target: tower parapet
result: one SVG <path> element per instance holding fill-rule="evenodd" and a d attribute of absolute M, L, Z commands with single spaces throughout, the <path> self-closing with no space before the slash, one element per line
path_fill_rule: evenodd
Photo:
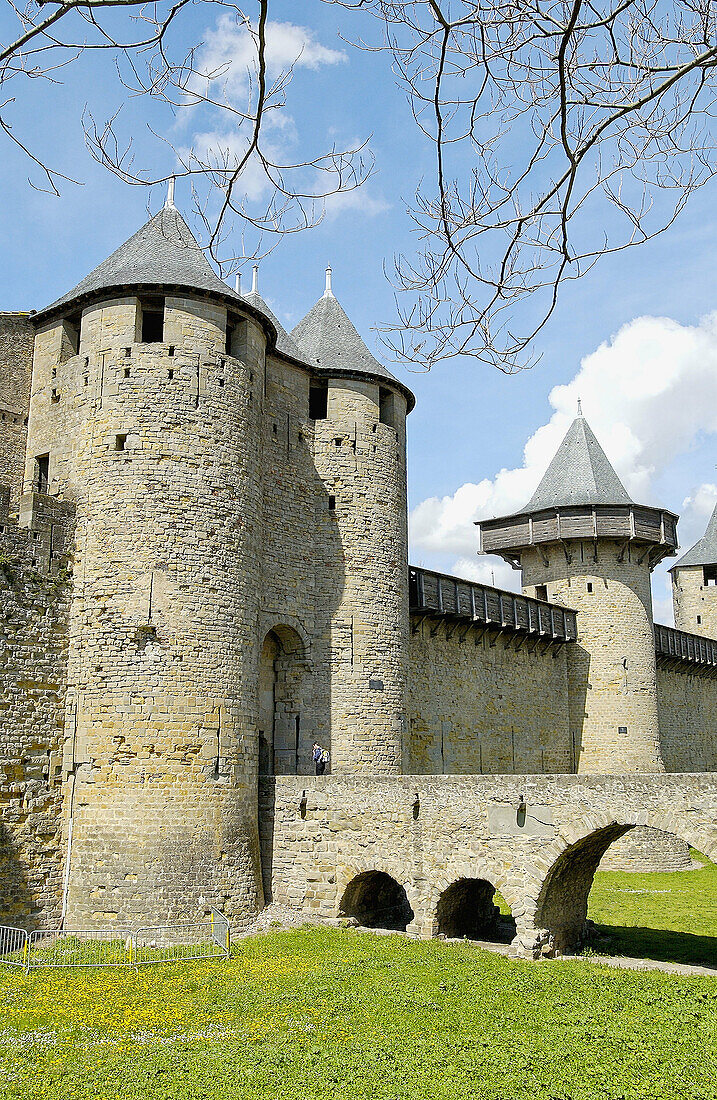
<path fill-rule="evenodd" d="M 711 638 L 717 638 L 717 504 L 710 518 L 704 535 L 671 568 L 675 625 L 677 629 Z"/>
<path fill-rule="evenodd" d="M 516 515 L 480 522 L 483 551 L 497 553 L 522 571 L 524 593 L 578 610 L 578 643 L 570 648 L 569 669 L 571 726 L 576 770 L 583 772 L 644 772 L 665 770 L 660 749 L 650 572 L 661 559 L 675 552 L 677 517 L 669 511 L 637 505 L 631 500 L 585 419 L 577 416 L 527 507 Z"/>

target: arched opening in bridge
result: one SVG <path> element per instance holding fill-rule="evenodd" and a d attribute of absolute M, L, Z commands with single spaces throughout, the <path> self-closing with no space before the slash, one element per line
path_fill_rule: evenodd
<path fill-rule="evenodd" d="M 437 933 L 448 938 L 464 938 L 509 943 L 515 936 L 515 923 L 507 907 L 493 885 L 487 879 L 459 878 L 440 895 L 436 911 Z"/>
<path fill-rule="evenodd" d="M 363 927 L 404 931 L 413 919 L 414 914 L 403 886 L 395 879 L 385 872 L 374 870 L 357 875 L 347 886 L 340 904 L 340 914 L 347 916 L 353 916 Z"/>
<path fill-rule="evenodd" d="M 566 849 L 556 861 L 546 877 L 538 902 L 536 927 L 548 930 L 556 953 L 574 953 L 588 947 L 600 954 L 689 963 L 717 968 L 717 937 L 715 933 L 715 915 L 717 911 L 717 865 L 692 848 L 689 869 L 639 871 L 602 870 L 600 864 L 610 845 L 629 835 L 634 826 L 616 823 L 598 830 Z"/>

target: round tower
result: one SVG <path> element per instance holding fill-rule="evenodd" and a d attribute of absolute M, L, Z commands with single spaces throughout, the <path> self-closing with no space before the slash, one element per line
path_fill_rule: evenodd
<path fill-rule="evenodd" d="M 568 647 L 570 710 L 575 771 L 598 773 L 635 773 L 665 770 L 660 749 L 650 572 L 659 561 L 676 550 L 676 516 L 668 511 L 634 505 L 583 416 L 577 416 L 531 500 L 520 514 L 480 523 L 483 551 L 497 553 L 522 570 L 524 593 L 559 603 L 578 611 L 578 640 Z"/>
<path fill-rule="evenodd" d="M 169 204 L 68 294 L 38 315 L 25 485 L 75 502 L 77 517 L 65 743 L 67 842 L 64 917 L 68 926 L 163 922 L 191 917 L 212 904 L 235 916 L 253 911 L 261 901 L 256 818 L 256 562 L 260 547 L 259 425 L 264 381 L 265 329 L 254 312 L 215 275 L 178 211 Z"/>
<path fill-rule="evenodd" d="M 715 506 L 704 535 L 698 542 L 684 554 L 671 569 L 675 627 L 686 632 L 717 639 L 717 506 Z"/>
<path fill-rule="evenodd" d="M 332 770 L 344 772 L 401 772 L 406 716 L 405 690 L 408 641 L 408 584 L 405 420 L 414 403 L 413 395 L 372 356 L 333 293 L 329 268 L 324 295 L 291 333 L 317 371 L 310 395 L 310 414 L 314 427 L 314 462 L 326 492 L 318 517 L 323 558 L 318 574 L 317 613 L 324 625 L 317 629 L 317 645 L 330 668 L 330 722 Z"/>

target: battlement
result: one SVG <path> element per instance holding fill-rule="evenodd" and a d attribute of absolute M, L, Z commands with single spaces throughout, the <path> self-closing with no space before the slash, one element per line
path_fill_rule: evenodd
<path fill-rule="evenodd" d="M 686 665 L 699 666 L 689 670 L 693 673 L 697 671 L 710 676 L 717 676 L 717 640 L 689 633 L 663 625 L 655 624 L 655 641 L 656 655 L 660 664 L 666 667 L 677 669 Z"/>
<path fill-rule="evenodd" d="M 489 629 L 527 635 L 559 644 L 575 641 L 577 637 L 577 616 L 575 612 L 560 606 L 442 573 L 411 567 L 409 571 L 409 605 L 414 631 L 424 618 L 447 618 L 471 622 Z"/>

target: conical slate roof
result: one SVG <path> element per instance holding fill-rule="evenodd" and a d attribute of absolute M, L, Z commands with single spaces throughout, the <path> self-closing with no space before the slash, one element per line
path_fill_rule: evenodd
<path fill-rule="evenodd" d="M 535 492 L 522 512 L 529 512 L 569 506 L 631 504 L 631 499 L 625 489 L 586 420 L 580 414 L 573 422 Z"/>
<path fill-rule="evenodd" d="M 305 317 L 292 329 L 292 335 L 311 362 L 325 369 L 338 369 L 361 373 L 396 382 L 394 376 L 373 357 L 340 304 L 327 285 L 327 290 Z"/>
<path fill-rule="evenodd" d="M 284 328 L 258 292 L 253 290 L 251 292 L 243 296 L 243 300 L 251 306 L 265 315 L 273 324 L 277 332 L 276 347 L 277 351 L 301 362 L 307 362 L 307 357 L 295 340 Z"/>
<path fill-rule="evenodd" d="M 717 565 L 717 504 L 707 525 L 705 533 L 672 567 L 670 571 L 683 567 L 710 565 Z"/>
<path fill-rule="evenodd" d="M 180 213 L 174 206 L 165 206 L 132 236 L 70 291 L 41 312 L 46 313 L 76 300 L 103 291 L 130 285 L 170 285 L 220 294 L 225 298 L 240 299 L 231 288 L 218 277 Z"/>

